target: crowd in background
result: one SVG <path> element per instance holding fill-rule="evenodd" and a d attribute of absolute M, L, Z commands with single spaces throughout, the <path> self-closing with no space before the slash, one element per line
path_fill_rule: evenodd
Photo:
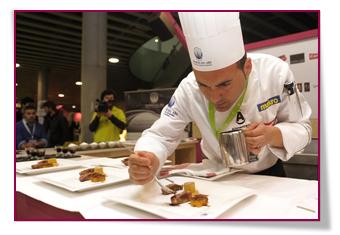
<path fill-rule="evenodd" d="M 73 115 L 71 112 L 68 119 L 66 118 L 62 109 L 57 109 L 56 104 L 51 101 L 47 101 L 42 104 L 40 108 L 45 112 L 41 121 L 40 122 L 37 113 L 37 108 L 32 98 L 26 97 L 17 102 L 16 113 L 16 149 L 23 149 L 33 147 L 33 148 L 46 147 L 53 147 L 59 145 L 63 145 L 68 142 L 76 141 L 75 132 L 79 130 L 79 123 L 76 123 L 73 119 Z"/>
<path fill-rule="evenodd" d="M 40 107 L 43 112 L 42 116 L 39 115 L 40 121 L 38 119 L 37 108 L 34 104 L 34 100 L 28 97 L 24 97 L 17 105 L 16 114 L 16 149 L 49 147 L 62 146 L 70 142 L 78 141 L 75 133 L 80 131 L 79 123 L 74 121 L 74 113 L 69 114 L 67 119 L 64 112 L 62 109 L 58 109 L 55 103 L 51 101 L 44 102 Z M 116 94 L 113 90 L 107 90 L 102 91 L 100 98 L 96 101 L 95 109 L 92 115 L 92 119 L 88 127 L 91 132 L 93 132 L 93 140 L 96 142 L 116 141 L 120 139 L 120 135 L 126 127 L 126 117 L 123 110 L 114 105 Z"/>

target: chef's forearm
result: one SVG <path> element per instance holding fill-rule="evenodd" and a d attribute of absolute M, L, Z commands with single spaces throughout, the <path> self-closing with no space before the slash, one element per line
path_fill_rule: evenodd
<path fill-rule="evenodd" d="M 270 127 L 270 138 L 269 145 L 271 145 L 273 147 L 280 148 L 284 148 L 282 134 L 280 129 L 274 126 L 272 127 Z"/>

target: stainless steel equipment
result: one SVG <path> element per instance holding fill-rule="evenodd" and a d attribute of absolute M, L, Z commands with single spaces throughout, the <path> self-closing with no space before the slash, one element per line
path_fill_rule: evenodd
<path fill-rule="evenodd" d="M 249 162 L 257 161 L 257 156 L 252 154 L 247 151 L 246 140 L 243 131 L 240 129 L 236 129 L 238 130 L 234 130 L 220 133 L 219 139 L 219 143 L 223 162 L 226 167 L 237 167 L 245 165 L 251 163 Z"/>

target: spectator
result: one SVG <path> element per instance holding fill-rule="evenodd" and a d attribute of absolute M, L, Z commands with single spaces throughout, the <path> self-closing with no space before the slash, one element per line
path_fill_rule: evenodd
<path fill-rule="evenodd" d="M 126 118 L 124 112 L 113 104 L 115 97 L 115 92 L 112 90 L 106 90 L 102 92 L 100 102 L 96 105 L 95 112 L 93 115 L 92 120 L 89 126 L 90 131 L 95 133 L 93 137 L 95 142 L 110 141 L 116 141 L 120 139 L 119 136 L 122 131 L 126 128 Z"/>
<path fill-rule="evenodd" d="M 69 113 L 68 117 L 69 131 L 69 139 L 70 141 L 74 141 L 77 140 L 76 135 L 76 133 L 79 133 L 79 129 L 80 127 L 79 122 L 75 122 L 74 118 L 75 114 L 76 113 L 73 112 Z"/>
<path fill-rule="evenodd" d="M 44 110 L 46 114 L 44 122 L 45 129 L 47 133 L 48 137 L 48 139 L 49 147 L 53 147 L 59 145 L 63 145 L 66 140 L 68 139 L 69 135 L 69 129 L 67 120 L 64 116 L 63 113 L 57 110 L 56 107 L 55 103 L 51 101 L 46 101 L 48 102 L 43 103 L 42 107 Z"/>
<path fill-rule="evenodd" d="M 31 103 L 32 103 L 33 105 L 34 101 L 32 98 L 28 97 L 25 97 L 20 100 L 20 103 L 17 103 L 16 112 L 16 122 L 17 122 L 21 121 L 23 117 L 22 113 L 22 109 L 26 104 Z"/>
<path fill-rule="evenodd" d="M 48 143 L 46 134 L 44 130 L 44 127 L 36 121 L 36 107 L 32 104 L 29 103 L 24 106 L 22 110 L 23 112 L 23 119 L 20 121 L 16 123 L 16 148 L 19 149 L 24 149 L 30 147 L 36 147 L 34 148 L 42 147 L 46 147 Z"/>

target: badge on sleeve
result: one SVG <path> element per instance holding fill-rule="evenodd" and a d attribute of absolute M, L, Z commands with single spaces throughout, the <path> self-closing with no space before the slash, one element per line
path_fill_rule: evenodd
<path fill-rule="evenodd" d="M 173 95 L 169 102 L 167 106 L 164 110 L 164 113 L 162 113 L 166 116 L 173 118 L 177 116 L 178 115 L 176 111 L 173 109 L 176 102 L 175 98 Z"/>

